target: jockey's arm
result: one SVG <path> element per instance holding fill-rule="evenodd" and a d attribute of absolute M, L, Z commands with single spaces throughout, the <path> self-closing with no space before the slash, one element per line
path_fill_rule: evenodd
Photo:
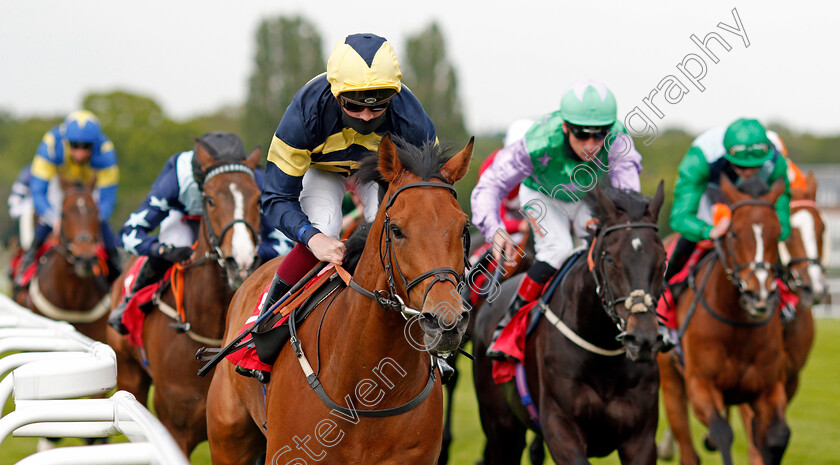
<path fill-rule="evenodd" d="M 780 178 L 784 179 L 785 185 L 785 190 L 777 201 L 775 205 L 781 228 L 780 242 L 786 240 L 791 232 L 790 221 L 790 202 L 791 198 L 790 187 L 790 181 L 788 178 L 788 166 L 786 160 L 780 156 L 776 160 L 768 184 L 772 185 L 776 180 Z"/>
<path fill-rule="evenodd" d="M 615 138 L 609 142 L 608 161 L 610 168 L 609 174 L 612 187 L 639 192 L 641 187 L 640 182 L 640 173 L 642 170 L 641 159 L 641 155 L 635 148 L 632 138 L 627 134 L 623 132 L 618 132 Z"/>
<path fill-rule="evenodd" d="M 51 159 L 47 157 L 46 153 L 42 153 L 41 147 L 45 144 L 42 142 L 32 164 L 32 177 L 30 181 L 30 187 L 34 205 L 42 223 L 50 225 L 54 224 L 58 218 L 58 214 L 50 205 L 47 197 L 48 187 L 51 180 L 57 173 L 58 169 Z"/>
<path fill-rule="evenodd" d="M 91 166 L 96 176 L 96 187 L 99 192 L 99 200 L 98 204 L 99 216 L 100 221 L 107 221 L 111 216 L 115 208 L 119 181 L 119 172 L 116 155 L 113 144 L 110 140 L 106 139 L 100 144 L 100 151 L 95 160 L 91 160 Z"/>
<path fill-rule="evenodd" d="M 525 144 L 525 138 L 516 143 L 500 150 L 493 164 L 484 171 L 471 195 L 473 222 L 487 240 L 491 240 L 497 230 L 505 228 L 499 213 L 502 199 L 517 185 L 533 172 L 533 165 Z"/>
<path fill-rule="evenodd" d="M 126 251 L 135 255 L 150 256 L 159 245 L 158 237 L 149 234 L 169 215 L 171 209 L 183 211 L 184 207 L 178 198 L 179 190 L 175 161 L 177 157 L 172 157 L 167 162 L 152 186 L 150 192 L 141 204 L 124 224 L 118 233 L 118 240 Z"/>
<path fill-rule="evenodd" d="M 278 229 L 288 237 L 306 245 L 313 236 L 321 232 L 313 226 L 301 207 L 299 198 L 303 187 L 303 176 L 309 168 L 311 161 L 311 151 L 294 147 L 280 138 L 277 134 L 291 132 L 287 125 L 297 124 L 295 117 L 289 114 L 294 111 L 290 108 L 284 116 L 273 139 L 269 150 L 264 187 L 262 193 L 262 207 L 265 217 L 273 228 Z"/>
<path fill-rule="evenodd" d="M 691 147 L 683 159 L 679 166 L 678 176 L 675 187 L 673 204 L 670 219 L 670 224 L 673 230 L 679 233 L 688 240 L 696 242 L 709 238 L 709 234 L 714 227 L 697 217 L 700 201 L 706 189 L 710 174 L 709 166 L 702 151 L 697 147 Z"/>

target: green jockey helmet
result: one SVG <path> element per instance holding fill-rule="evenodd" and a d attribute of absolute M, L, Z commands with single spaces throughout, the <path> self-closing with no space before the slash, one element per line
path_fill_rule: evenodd
<path fill-rule="evenodd" d="M 617 111 L 617 106 L 615 98 L 611 91 L 600 81 L 590 80 L 577 81 L 562 97 L 560 105 L 560 114 L 564 121 L 580 126 L 607 126 L 615 123 Z"/>
<path fill-rule="evenodd" d="M 726 153 L 724 157 L 733 165 L 750 168 L 760 166 L 773 156 L 772 146 L 763 125 L 758 120 L 741 118 L 730 124 L 725 133 L 723 142 Z"/>

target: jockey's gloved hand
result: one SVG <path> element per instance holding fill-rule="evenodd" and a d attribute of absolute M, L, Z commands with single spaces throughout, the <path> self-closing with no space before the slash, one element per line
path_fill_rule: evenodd
<path fill-rule="evenodd" d="M 155 250 L 155 254 L 157 257 L 172 263 L 179 263 L 188 260 L 191 256 L 194 250 L 190 247 L 176 247 L 166 244 L 160 244 Z"/>

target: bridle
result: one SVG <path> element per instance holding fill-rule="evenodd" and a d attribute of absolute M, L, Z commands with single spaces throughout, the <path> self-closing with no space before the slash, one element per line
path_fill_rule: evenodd
<path fill-rule="evenodd" d="M 814 265 L 818 266 L 821 272 L 825 275 L 825 270 L 820 257 L 811 258 L 803 255 L 803 257 L 791 257 L 783 268 L 781 273 L 786 284 L 792 289 L 801 289 L 804 283 L 801 276 L 800 272 L 793 267 L 804 263 L 807 266 Z M 813 209 L 814 213 L 819 217 L 819 211 L 816 202 L 812 200 L 799 200 L 790 202 L 791 214 L 793 216 L 793 209 L 797 208 L 808 209 Z"/>
<path fill-rule="evenodd" d="M 774 264 L 766 261 L 752 261 L 741 264 L 737 260 L 735 256 L 733 242 L 736 237 L 731 228 L 729 230 L 723 238 L 722 242 L 720 238 L 714 240 L 714 245 L 717 253 L 728 280 L 738 289 L 740 293 L 748 293 L 747 282 L 741 276 L 740 272 L 746 269 L 750 270 L 747 280 L 754 276 L 757 271 L 762 270 L 766 271 L 771 277 L 773 274 Z M 739 208 L 745 206 L 757 206 L 766 207 L 775 210 L 775 206 L 772 203 L 756 199 L 737 202 L 730 207 L 732 214 Z"/>
<path fill-rule="evenodd" d="M 623 303 L 631 313 L 644 313 L 650 310 L 655 304 L 656 300 L 648 293 L 643 290 L 634 290 L 627 296 L 616 299 L 611 291 L 603 263 L 608 255 L 603 246 L 604 239 L 608 234 L 620 230 L 649 228 L 658 231 L 658 225 L 651 222 L 627 222 L 601 228 L 592 239 L 587 256 L 588 267 L 596 286 L 596 290 L 604 310 L 616 325 L 620 333 L 618 339 L 622 338 L 626 331 L 626 322 L 615 310 L 616 305 Z M 592 257 L 597 256 L 597 261 Z"/>
<path fill-rule="evenodd" d="M 226 234 L 237 224 L 243 224 L 250 233 L 254 244 L 254 257 L 250 272 L 259 264 L 258 251 L 261 237 L 251 224 L 245 218 L 236 218 L 227 223 L 218 234 L 214 232 L 208 211 L 209 196 L 204 191 L 204 185 L 215 176 L 226 173 L 239 172 L 248 174 L 252 179 L 256 180 L 254 170 L 246 165 L 238 163 L 232 164 L 225 164 L 209 170 L 205 176 L 201 187 L 203 207 L 202 212 L 202 217 L 205 227 L 205 237 L 211 249 L 204 257 L 192 262 L 188 266 L 196 266 L 208 260 L 215 260 L 222 269 L 226 268 L 225 261 L 231 257 L 225 257 L 220 247 Z"/>
<path fill-rule="evenodd" d="M 380 260 L 385 271 L 389 289 L 369 291 L 351 280 L 348 285 L 356 291 L 374 300 L 385 310 L 399 311 L 406 319 L 420 314 L 421 312 L 408 306 L 398 292 L 395 277 L 399 277 L 405 290 L 406 300 L 411 289 L 431 277 L 435 278 L 427 287 L 424 294 L 424 300 L 434 285 L 440 282 L 449 282 L 457 289 L 464 275 L 449 267 L 438 267 L 424 272 L 409 281 L 401 270 L 396 256 L 394 252 L 394 241 L 389 212 L 399 194 L 408 189 L 422 187 L 446 188 L 457 198 L 455 188 L 440 175 L 434 175 L 443 182 L 420 181 L 406 184 L 398 188 L 389 198 L 385 206 L 385 215 L 383 227 L 380 233 Z M 468 261 L 469 241 L 469 233 L 466 227 L 463 234 L 465 247 L 464 254 L 465 265 Z M 384 248 L 382 245 L 384 239 Z"/>

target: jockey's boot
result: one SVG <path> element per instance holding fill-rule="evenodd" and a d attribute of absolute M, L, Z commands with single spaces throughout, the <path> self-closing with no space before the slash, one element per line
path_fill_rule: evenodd
<path fill-rule="evenodd" d="M 503 330 L 511 320 L 524 305 L 539 297 L 543 287 L 543 284 L 537 282 L 532 279 L 530 275 L 526 274 L 519 286 L 505 314 L 492 335 L 491 341 L 486 352 L 488 358 L 499 361 L 514 361 L 514 357 L 496 347 L 496 343 Z"/>
<path fill-rule="evenodd" d="M 678 335 L 677 331 L 669 328 L 663 323 L 660 321 L 658 321 L 658 329 L 659 333 L 662 337 L 662 345 L 659 351 L 663 353 L 667 352 L 671 350 L 675 347 L 677 343 Z"/>
<path fill-rule="evenodd" d="M 21 257 L 16 279 L 14 285 L 19 288 L 23 287 L 23 282 L 26 269 L 34 263 L 39 250 L 44 244 L 45 240 L 39 240 L 36 236 L 30 245 L 29 249 L 27 249 Z"/>
<path fill-rule="evenodd" d="M 446 384 L 452 377 L 455 373 L 455 368 L 449 364 L 447 360 L 443 357 L 436 356 L 435 359 L 441 376 L 441 380 L 442 384 Z"/>
<path fill-rule="evenodd" d="M 168 262 L 152 257 L 148 257 L 139 270 L 132 286 L 128 292 L 117 306 L 112 311 L 109 317 L 108 324 L 110 326 L 122 335 L 128 335 L 128 330 L 122 322 L 122 317 L 130 300 L 137 291 L 159 279 L 161 274 L 160 267 L 164 273 L 168 266 Z"/>
<path fill-rule="evenodd" d="M 108 283 L 112 283 L 118 278 L 122 271 L 121 266 L 119 251 L 115 248 L 111 249 L 106 249 L 106 263 L 108 270 L 107 279 Z"/>
<path fill-rule="evenodd" d="M 273 305 L 291 289 L 292 285 L 288 283 L 275 273 L 261 309 L 260 317 L 261 316 L 270 310 Z"/>

